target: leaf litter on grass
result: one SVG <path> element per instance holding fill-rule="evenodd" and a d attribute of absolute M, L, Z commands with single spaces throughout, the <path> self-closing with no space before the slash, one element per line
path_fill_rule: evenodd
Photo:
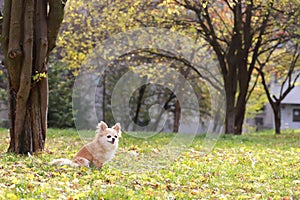
<path fill-rule="evenodd" d="M 197 199 L 300 199 L 300 154 L 300 133 L 288 134 L 277 137 L 270 134 L 259 135 L 259 133 L 239 136 L 225 136 L 220 138 L 212 152 L 203 154 L 202 149 L 203 137 L 196 137 L 192 145 L 169 164 L 164 159 L 159 168 L 148 170 L 147 166 L 143 169 L 135 170 L 134 167 L 139 155 L 148 156 L 150 161 L 144 165 L 151 165 L 150 160 L 155 161 L 163 153 L 158 147 L 166 144 L 167 138 L 157 138 L 152 141 L 137 142 L 131 138 L 124 136 L 120 142 L 120 148 L 115 158 L 100 170 L 93 168 L 74 168 L 66 166 L 49 166 L 48 162 L 53 159 L 61 157 L 72 158 L 82 144 L 76 132 L 71 130 L 58 130 L 50 129 L 48 136 L 46 147 L 49 150 L 39 154 L 28 156 L 20 156 L 6 153 L 8 142 L 6 130 L 0 129 L 0 135 L 1 141 L 6 141 L 0 144 L 0 174 L 0 199 L 103 199 Z M 134 170 L 127 170 L 121 166 L 124 161 L 121 154 L 128 154 L 135 159 L 131 164 Z M 61 135 L 56 133 L 60 131 Z"/>

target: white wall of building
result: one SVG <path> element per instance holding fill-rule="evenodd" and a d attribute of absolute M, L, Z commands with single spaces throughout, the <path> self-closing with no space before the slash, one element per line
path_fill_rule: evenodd
<path fill-rule="evenodd" d="M 300 109 L 300 104 L 296 105 L 284 104 L 282 105 L 281 114 L 281 125 L 282 129 L 300 129 L 300 122 L 294 122 L 293 119 L 293 110 L 296 109 Z"/>

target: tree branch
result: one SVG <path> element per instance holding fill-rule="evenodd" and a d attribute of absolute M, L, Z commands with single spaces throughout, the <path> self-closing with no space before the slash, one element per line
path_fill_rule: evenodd
<path fill-rule="evenodd" d="M 22 17 L 23 4 L 23 0 L 12 0 L 11 9 L 13 11 L 19 11 L 17 12 L 11 12 L 11 23 L 10 21 L 11 27 L 10 25 L 11 28 L 9 32 L 9 38 L 8 51 L 8 55 L 11 59 L 15 59 L 21 56 L 22 55 L 22 51 L 21 46 L 20 48 L 22 33 L 21 35 L 22 30 L 21 25 L 22 25 L 23 15 Z"/>
<path fill-rule="evenodd" d="M 64 6 L 66 1 L 56 0 L 48 0 L 49 6 L 49 11 L 47 20 L 48 24 L 48 52 L 51 52 L 52 50 L 55 46 L 55 44 L 57 36 L 61 23 L 63 19 L 64 13 Z"/>
<path fill-rule="evenodd" d="M 213 75 L 207 68 L 206 72 L 210 74 L 209 79 L 208 77 L 203 75 L 190 61 L 182 57 L 179 57 L 175 55 L 173 55 L 169 52 L 163 51 L 164 50 L 159 50 L 159 52 L 156 51 L 148 48 L 149 49 L 138 49 L 127 53 L 122 55 L 122 57 L 126 57 L 126 56 L 134 54 L 147 53 L 158 56 L 178 61 L 184 64 L 196 73 L 198 77 L 199 77 L 207 81 L 213 87 L 220 92 L 223 93 L 222 83 L 220 83 L 218 79 L 216 79 L 215 75 Z M 212 78 L 213 80 L 210 79 Z"/>
<path fill-rule="evenodd" d="M 248 92 L 248 93 L 246 97 L 246 102 L 248 102 L 248 100 L 249 100 L 252 93 L 256 87 L 258 81 L 259 75 L 260 74 L 258 74 L 255 79 L 254 83 Z"/>
<path fill-rule="evenodd" d="M 255 66 L 255 64 L 257 60 L 259 54 L 258 52 L 262 42 L 262 38 L 266 29 L 269 20 L 270 14 L 270 8 L 268 8 L 267 14 L 268 15 L 264 16 L 264 19 L 260 28 L 259 37 L 258 35 L 257 41 L 254 48 L 251 62 L 249 68 L 248 72 L 248 76 L 250 77 Z M 273 7 L 273 1 L 271 1 L 270 6 L 271 7 Z"/>
<path fill-rule="evenodd" d="M 246 20 L 244 24 L 244 41 L 245 45 L 244 50 L 244 55 L 248 55 L 249 50 L 251 46 L 253 37 L 253 33 L 251 33 L 251 26 L 252 14 L 253 4 L 253 0 L 246 1 L 251 3 L 247 4 L 246 11 L 245 10 L 246 16 Z"/>
<path fill-rule="evenodd" d="M 259 73 L 261 76 L 263 86 L 268 100 L 272 107 L 274 106 L 274 102 L 271 95 L 267 84 L 265 78 L 265 76 L 261 68 L 255 67 L 255 68 Z"/>
<path fill-rule="evenodd" d="M 199 5 L 198 7 L 195 3 L 191 4 L 189 1 L 185 1 L 184 0 L 185 4 L 181 3 L 181 1 L 177 0 L 174 1 L 179 5 L 182 6 L 187 9 L 190 10 L 194 11 L 196 15 L 198 20 L 197 22 L 203 30 L 198 30 L 199 35 L 204 35 L 204 39 L 211 45 L 215 52 L 219 61 L 221 70 L 223 75 L 227 75 L 227 71 L 224 54 L 220 45 L 217 40 L 217 37 L 214 30 L 209 14 L 208 9 L 209 5 L 206 5 L 206 7 L 201 9 Z M 203 19 L 204 17 L 205 21 Z M 204 11 L 205 13 L 202 12 Z"/>

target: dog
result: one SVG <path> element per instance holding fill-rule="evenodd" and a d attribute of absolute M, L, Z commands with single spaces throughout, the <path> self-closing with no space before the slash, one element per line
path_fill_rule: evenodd
<path fill-rule="evenodd" d="M 108 128 L 107 124 L 101 120 L 97 127 L 96 135 L 93 141 L 83 146 L 75 156 L 73 160 L 65 159 L 63 158 L 54 160 L 49 164 L 54 165 L 69 165 L 75 167 L 84 166 L 89 168 L 91 164 L 100 169 L 101 169 L 103 165 L 107 162 L 112 159 L 118 147 L 119 138 L 121 137 L 121 128 L 120 123 L 116 123 L 112 128 Z"/>

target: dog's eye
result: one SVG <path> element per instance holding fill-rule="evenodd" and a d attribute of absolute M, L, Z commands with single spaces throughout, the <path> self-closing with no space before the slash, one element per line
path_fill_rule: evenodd
<path fill-rule="evenodd" d="M 119 136 L 114 136 L 116 138 Z"/>
<path fill-rule="evenodd" d="M 111 138 L 111 135 L 108 135 L 107 138 Z"/>

